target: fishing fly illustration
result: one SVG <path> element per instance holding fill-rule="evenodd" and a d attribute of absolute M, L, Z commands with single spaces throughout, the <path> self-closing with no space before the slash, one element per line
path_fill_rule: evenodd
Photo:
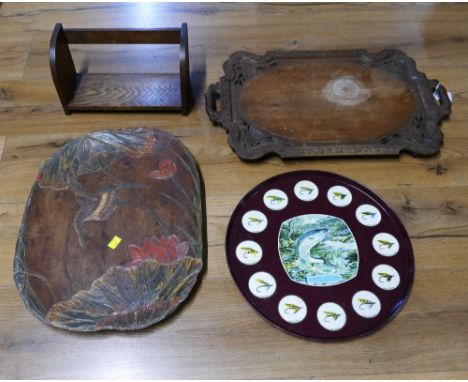
<path fill-rule="evenodd" d="M 385 272 L 378 272 L 379 278 L 379 282 L 383 282 L 384 279 L 386 282 L 390 282 L 394 275 L 389 274 Z"/>
<path fill-rule="evenodd" d="M 325 316 L 324 318 L 324 322 L 330 322 L 331 320 L 335 321 L 342 315 L 332 311 L 325 311 L 323 312 Z"/>
<path fill-rule="evenodd" d="M 273 285 L 263 280 L 264 279 L 257 278 L 256 281 L 258 283 L 262 285 L 257 286 L 256 291 L 260 293 L 263 290 L 269 290 Z"/>
<path fill-rule="evenodd" d="M 333 199 L 336 200 L 343 200 L 347 195 L 343 193 L 339 192 L 333 192 Z"/>
<path fill-rule="evenodd" d="M 364 298 L 358 298 L 359 303 L 359 309 L 364 310 L 364 308 L 366 308 L 371 309 L 375 304 L 376 303 L 368 299 Z"/>
<path fill-rule="evenodd" d="M 250 247 L 241 247 L 240 249 L 242 252 L 243 258 L 248 258 L 249 255 L 254 256 L 254 257 L 258 255 L 259 251 L 256 250 Z"/>
<path fill-rule="evenodd" d="M 284 309 L 284 313 L 287 314 L 296 314 L 303 308 L 292 303 L 285 303 L 286 308 Z"/>
<path fill-rule="evenodd" d="M 254 225 L 258 225 L 262 223 L 263 221 L 263 219 L 261 219 L 250 216 L 249 218 L 248 216 L 248 225 L 250 226 L 256 224 Z"/>
<path fill-rule="evenodd" d="M 266 198 L 268 198 L 270 202 L 271 205 L 276 205 L 282 203 L 285 199 L 285 198 L 274 195 L 266 195 Z"/>
<path fill-rule="evenodd" d="M 311 193 L 315 190 L 313 188 L 302 186 L 300 186 L 299 189 L 300 189 L 299 194 L 304 195 L 308 195 L 313 194 Z"/>
<path fill-rule="evenodd" d="M 390 250 L 395 243 L 386 240 L 380 239 L 378 240 L 376 240 L 380 243 L 379 247 L 380 249 L 384 249 L 385 247 Z"/>
<path fill-rule="evenodd" d="M 365 220 L 369 218 L 373 219 L 376 215 L 376 212 L 362 211 L 364 212 L 361 212 L 363 220 Z"/>

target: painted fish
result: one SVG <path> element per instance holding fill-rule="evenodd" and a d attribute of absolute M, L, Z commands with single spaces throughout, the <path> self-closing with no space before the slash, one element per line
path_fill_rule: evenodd
<path fill-rule="evenodd" d="M 324 321 L 326 322 L 330 322 L 331 318 L 332 319 L 335 321 L 342 315 L 331 311 L 324 311 L 323 313 L 325 314 Z"/>
<path fill-rule="evenodd" d="M 324 259 L 317 257 L 311 255 L 310 252 L 312 249 L 326 238 L 328 234 L 328 229 L 324 228 L 320 228 L 307 231 L 299 237 L 296 246 L 296 253 L 301 260 L 307 263 L 324 263 Z"/>
<path fill-rule="evenodd" d="M 248 225 L 257 224 L 257 225 L 263 222 L 263 219 L 261 219 L 253 217 L 248 217 L 249 223 L 248 221 Z"/>
<path fill-rule="evenodd" d="M 303 195 L 305 194 L 309 194 L 309 195 L 314 191 L 313 188 L 311 188 L 303 186 L 298 187 L 300 188 L 299 194 Z"/>
<path fill-rule="evenodd" d="M 340 200 L 344 199 L 347 195 L 343 193 L 337 192 L 333 192 L 333 199 L 336 200 Z"/>
<path fill-rule="evenodd" d="M 289 312 L 292 312 L 294 314 L 298 313 L 302 308 L 302 307 L 296 305 L 291 303 L 285 303 L 286 309 L 284 311 L 285 314 L 289 314 Z"/>
<path fill-rule="evenodd" d="M 260 284 L 256 289 L 257 292 L 261 292 L 261 288 L 266 288 L 264 289 L 269 290 L 274 285 L 270 284 L 262 279 L 258 278 L 257 280 L 256 278 L 256 282 Z"/>
<path fill-rule="evenodd" d="M 252 248 L 248 247 L 241 247 L 240 250 L 243 251 L 243 257 L 246 258 L 247 258 L 248 255 L 257 256 L 257 254 L 260 252 Z"/>
<path fill-rule="evenodd" d="M 363 306 L 365 306 L 370 309 L 375 305 L 375 302 L 372 301 L 365 298 L 358 298 L 359 304 L 360 302 L 359 309 L 363 310 L 364 309 Z"/>
<path fill-rule="evenodd" d="M 384 279 L 388 282 L 392 281 L 390 280 L 395 276 L 384 272 L 378 272 L 379 278 L 379 282 L 382 282 L 383 278 Z"/>
<path fill-rule="evenodd" d="M 381 244 L 378 246 L 382 249 L 384 248 L 382 247 L 387 247 L 389 250 L 394 244 L 395 243 L 385 240 L 379 240 L 377 241 Z"/>
<path fill-rule="evenodd" d="M 278 204 L 284 201 L 286 199 L 275 195 L 268 195 L 266 196 L 269 200 L 270 198 L 270 204 L 275 205 L 273 204 Z"/>

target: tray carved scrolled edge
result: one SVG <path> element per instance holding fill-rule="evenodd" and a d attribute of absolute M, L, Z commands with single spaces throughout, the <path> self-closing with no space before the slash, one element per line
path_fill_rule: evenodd
<path fill-rule="evenodd" d="M 225 74 L 219 82 L 209 86 L 205 95 L 206 111 L 212 123 L 225 129 L 229 136 L 229 144 L 241 159 L 250 161 L 259 159 L 269 154 L 276 154 L 282 158 L 347 156 L 397 156 L 402 152 L 407 152 L 415 156 L 427 156 L 435 154 L 439 151 L 443 141 L 443 135 L 439 127 L 441 121 L 449 116 L 451 111 L 451 101 L 444 86 L 437 79 L 428 79 L 424 73 L 418 71 L 414 60 L 398 49 L 385 49 L 375 54 L 364 50 L 306 51 L 269 51 L 262 56 L 242 51 L 233 53 L 223 65 Z M 302 142 L 271 134 L 246 121 L 241 114 L 239 97 L 242 86 L 256 76 L 274 66 L 278 60 L 289 59 L 303 59 L 330 57 L 349 58 L 374 68 L 383 70 L 399 78 L 413 90 L 416 100 L 415 110 L 410 120 L 390 133 L 372 140 L 354 143 L 338 142 L 322 143 Z M 434 97 L 435 92 L 439 97 L 439 104 Z M 220 104 L 220 110 L 217 109 L 217 100 Z"/>

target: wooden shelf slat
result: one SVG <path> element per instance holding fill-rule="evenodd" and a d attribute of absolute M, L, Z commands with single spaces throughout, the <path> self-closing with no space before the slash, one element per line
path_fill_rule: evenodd
<path fill-rule="evenodd" d="M 153 29 L 78 29 L 68 28 L 64 30 L 69 44 L 180 44 L 180 28 L 168 28 L 155 30 Z"/>
<path fill-rule="evenodd" d="M 76 89 L 74 95 L 69 104 L 69 110 L 144 110 L 148 109 L 155 110 L 178 110 L 181 106 L 180 81 L 179 74 L 108 74 L 88 73 L 77 75 Z"/>

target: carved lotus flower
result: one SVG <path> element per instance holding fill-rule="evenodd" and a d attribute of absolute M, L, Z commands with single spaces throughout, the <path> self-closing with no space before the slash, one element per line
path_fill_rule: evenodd
<path fill-rule="evenodd" d="M 159 162 L 159 169 L 153 171 L 148 174 L 148 176 L 154 179 L 160 180 L 164 180 L 169 178 L 173 176 L 177 170 L 177 166 L 176 165 L 172 160 L 168 159 L 164 159 Z"/>
<path fill-rule="evenodd" d="M 181 258 L 187 255 L 189 248 L 189 242 L 180 242 L 178 237 L 175 235 L 171 235 L 167 237 L 163 236 L 159 238 L 153 236 L 146 239 L 142 247 L 134 244 L 128 245 L 127 249 L 132 259 L 127 265 L 132 266 L 148 259 L 153 259 L 157 260 L 162 264 L 169 264 L 180 258 Z"/>

